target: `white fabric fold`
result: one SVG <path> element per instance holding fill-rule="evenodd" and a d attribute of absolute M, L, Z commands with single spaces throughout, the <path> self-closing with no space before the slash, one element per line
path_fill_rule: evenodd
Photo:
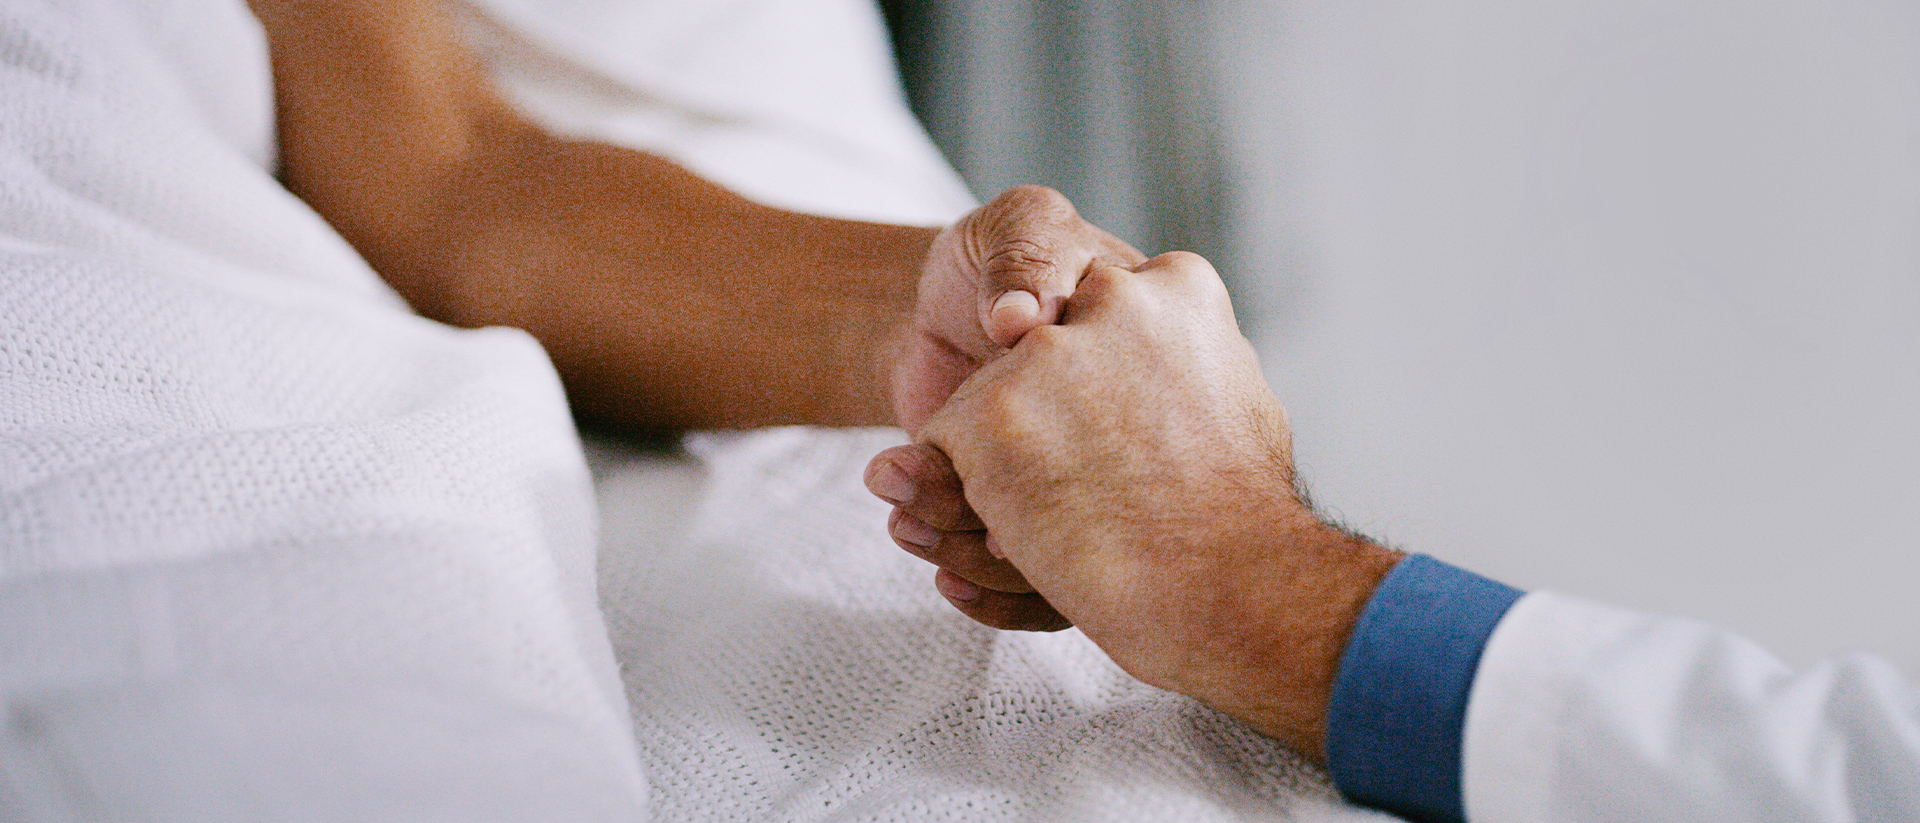
<path fill-rule="evenodd" d="M 875 4 L 861 0 L 714 0 L 710 2 L 620 2 L 616 0 L 469 0 L 468 33 L 515 102 L 560 132 L 658 151 L 751 198 L 782 207 L 839 217 L 927 225 L 942 224 L 972 207 L 972 197 L 908 110 L 894 74 L 887 32 Z"/>
<path fill-rule="evenodd" d="M 1491 636 L 1478 669 L 1466 722 L 1463 781 L 1468 819 L 1480 823 L 1591 823 L 1623 821 L 1888 821 L 1920 819 L 1920 696 L 1889 663 L 1863 653 L 1836 657 L 1797 673 L 1755 643 L 1699 621 L 1646 615 L 1549 592 L 1537 592 L 1518 601 Z"/>

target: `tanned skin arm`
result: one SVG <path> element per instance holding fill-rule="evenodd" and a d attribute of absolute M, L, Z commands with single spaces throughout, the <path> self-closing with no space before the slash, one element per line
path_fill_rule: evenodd
<path fill-rule="evenodd" d="M 578 414 L 625 428 L 651 430 L 803 423 L 845 425 L 893 423 L 888 386 L 920 267 L 937 230 L 821 218 L 755 204 L 656 155 L 550 135 L 510 108 L 460 41 L 438 0 L 250 0 L 269 35 L 276 87 L 283 181 L 333 225 L 421 314 L 460 326 L 507 325 L 528 330 L 548 348 Z"/>

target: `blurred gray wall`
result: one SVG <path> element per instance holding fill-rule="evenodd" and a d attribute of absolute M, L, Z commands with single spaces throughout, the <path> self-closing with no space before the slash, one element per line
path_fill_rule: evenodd
<path fill-rule="evenodd" d="M 981 195 L 1015 182 L 1050 182 L 1146 252 L 1187 247 L 1211 256 L 1234 289 L 1236 310 L 1291 418 L 1301 471 L 1326 509 L 1366 532 L 1530 589 L 1554 589 L 1647 610 L 1699 616 L 1754 637 L 1798 665 L 1848 648 L 1870 648 L 1920 677 L 1920 597 L 1920 357 L 1920 5 L 1907 0 L 1249 0 L 1077 3 L 894 0 L 907 76 L 922 117 Z"/>

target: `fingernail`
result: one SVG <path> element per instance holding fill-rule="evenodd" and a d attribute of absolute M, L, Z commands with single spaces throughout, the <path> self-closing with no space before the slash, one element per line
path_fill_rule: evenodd
<path fill-rule="evenodd" d="M 981 587 L 954 574 L 944 571 L 936 575 L 934 582 L 937 590 L 948 599 L 961 602 L 971 602 L 978 599 L 982 591 Z"/>
<path fill-rule="evenodd" d="M 1004 293 L 997 298 L 990 312 L 997 319 L 1003 316 L 1010 320 L 1029 320 L 1038 316 L 1040 307 L 1037 296 L 1029 291 L 1016 289 Z"/>
<path fill-rule="evenodd" d="M 931 547 L 939 540 L 939 533 L 924 521 L 903 512 L 893 525 L 892 535 L 904 541 L 922 547 Z"/>
<path fill-rule="evenodd" d="M 998 297 L 989 312 L 991 322 L 1000 337 L 1012 337 L 996 341 L 1010 346 L 1036 322 L 1040 312 L 1040 306 L 1037 296 L 1030 292 L 1022 290 L 1012 290 Z"/>
<path fill-rule="evenodd" d="M 1005 559 L 1005 555 L 998 542 L 996 537 L 990 531 L 985 538 L 984 543 L 987 550 L 994 558 Z"/>
<path fill-rule="evenodd" d="M 875 473 L 869 484 L 870 491 L 896 505 L 904 505 L 912 502 L 917 493 L 917 485 L 893 464 L 889 462 Z"/>

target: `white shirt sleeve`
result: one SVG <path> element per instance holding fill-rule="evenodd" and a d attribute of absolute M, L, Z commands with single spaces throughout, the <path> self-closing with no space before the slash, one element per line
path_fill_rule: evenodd
<path fill-rule="evenodd" d="M 1889 664 L 1872 656 L 1848 654 L 1797 673 L 1748 639 L 1697 621 L 1644 615 L 1549 592 L 1537 592 L 1516 602 L 1489 638 L 1472 687 L 1463 742 L 1463 786 L 1467 818 L 1475 823 L 1626 821 L 1920 821 L 1920 694 Z"/>

